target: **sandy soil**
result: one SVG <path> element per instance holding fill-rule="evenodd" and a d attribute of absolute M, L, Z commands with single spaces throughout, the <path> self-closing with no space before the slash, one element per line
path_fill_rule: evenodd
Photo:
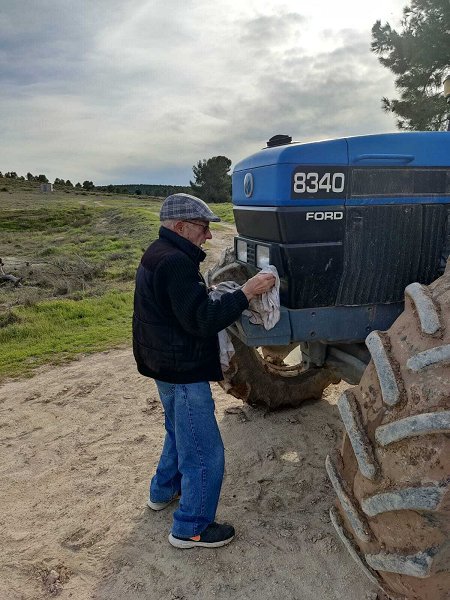
<path fill-rule="evenodd" d="M 334 403 L 342 387 L 328 387 L 323 401 L 272 414 L 253 409 L 226 395 L 216 383 L 213 387 L 219 423 L 225 443 L 227 464 L 218 518 L 234 523 L 238 535 L 231 545 L 217 550 L 196 549 L 183 551 L 172 548 L 167 541 L 173 506 L 157 514 L 146 507 L 149 480 L 158 459 L 164 434 L 163 415 L 154 383 L 137 374 L 129 348 L 84 357 L 66 366 L 43 369 L 31 379 L 7 382 L 0 389 L 0 429 L 2 449 L 0 503 L 0 600 L 35 600 L 57 596 L 62 599 L 141 600 L 245 600 L 375 600 L 376 592 L 340 544 L 329 521 L 328 510 L 334 498 L 324 470 L 325 455 L 337 445 L 342 429 Z M 228 236 L 222 232 L 210 246 L 210 263 Z"/>

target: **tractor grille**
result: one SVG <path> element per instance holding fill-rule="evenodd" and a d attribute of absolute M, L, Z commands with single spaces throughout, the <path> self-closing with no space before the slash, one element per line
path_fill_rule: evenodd
<path fill-rule="evenodd" d="M 428 284 L 439 275 L 439 258 L 445 243 L 447 212 L 445 205 L 424 205 L 414 204 L 412 205 L 395 205 L 348 207 L 347 214 L 342 276 L 336 299 L 336 305 L 370 304 L 403 301 L 404 288 L 413 281 Z"/>

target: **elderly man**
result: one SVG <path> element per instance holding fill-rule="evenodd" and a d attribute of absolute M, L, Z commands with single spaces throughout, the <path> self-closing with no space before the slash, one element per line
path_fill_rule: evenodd
<path fill-rule="evenodd" d="M 133 348 L 138 370 L 143 375 L 155 379 L 165 414 L 165 440 L 158 466 L 151 481 L 148 505 L 152 510 L 161 510 L 180 497 L 179 507 L 174 513 L 169 542 L 177 548 L 216 547 L 225 545 L 233 539 L 235 532 L 231 525 L 215 523 L 215 518 L 224 472 L 224 448 L 214 411 L 214 405 L 209 382 L 223 379 L 219 356 L 218 332 L 233 323 L 247 307 L 251 299 L 271 289 L 275 278 L 270 274 L 257 274 L 236 291 L 222 295 L 219 300 L 211 300 L 199 267 L 206 256 L 201 245 L 213 237 L 208 224 L 220 220 L 202 200 L 187 194 L 174 194 L 165 199 L 160 212 L 161 226 L 158 239 L 152 243 L 143 255 L 136 277 L 133 324 Z"/>

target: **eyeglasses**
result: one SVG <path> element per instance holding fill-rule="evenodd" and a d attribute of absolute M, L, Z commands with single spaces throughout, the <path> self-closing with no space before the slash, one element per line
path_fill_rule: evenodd
<path fill-rule="evenodd" d="M 210 225 L 209 223 L 205 224 L 203 224 L 195 222 L 188 220 L 183 221 L 191 224 L 196 225 L 202 228 L 204 233 L 206 234 L 209 230 L 210 229 Z"/>

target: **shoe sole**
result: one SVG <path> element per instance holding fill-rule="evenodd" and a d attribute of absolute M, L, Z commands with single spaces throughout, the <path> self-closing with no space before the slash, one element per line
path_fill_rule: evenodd
<path fill-rule="evenodd" d="M 235 536 L 217 542 L 213 542 L 209 543 L 205 542 L 189 540 L 184 540 L 176 538 L 170 533 L 168 540 L 171 545 L 176 548 L 183 549 L 188 549 L 196 547 L 215 548 L 221 547 L 228 544 L 233 540 Z"/>
<path fill-rule="evenodd" d="M 148 507 L 154 511 L 158 511 L 162 510 L 166 508 L 174 502 L 180 498 L 177 496 L 172 499 L 166 503 L 155 503 L 148 499 L 147 504 Z"/>

